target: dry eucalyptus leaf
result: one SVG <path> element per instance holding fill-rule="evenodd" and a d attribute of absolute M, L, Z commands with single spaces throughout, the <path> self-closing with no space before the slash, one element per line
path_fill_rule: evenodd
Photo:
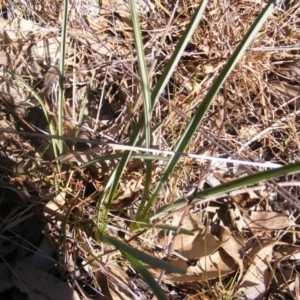
<path fill-rule="evenodd" d="M 196 231 L 200 229 L 201 230 L 205 229 L 205 228 L 204 224 L 200 221 L 199 217 L 198 217 L 190 212 L 189 212 L 187 216 L 184 219 L 181 227 L 191 231 Z M 174 214 L 172 218 L 172 226 L 178 226 L 181 220 L 182 216 L 182 212 L 178 212 Z"/>
<path fill-rule="evenodd" d="M 165 277 L 168 281 L 185 282 L 200 281 L 212 279 L 229 274 L 236 271 L 238 267 L 233 258 L 228 255 L 221 247 L 220 249 L 213 254 L 202 257 L 195 266 L 191 266 L 189 267 L 186 275 L 171 274 L 167 274 Z"/>
<path fill-rule="evenodd" d="M 288 216 L 274 212 L 265 212 L 261 211 L 263 212 L 251 212 L 251 216 L 245 216 L 246 223 L 249 225 L 252 230 L 259 230 L 263 229 L 272 230 L 280 230 L 295 225 L 293 221 L 288 218 Z"/>
<path fill-rule="evenodd" d="M 256 300 L 263 299 L 265 293 L 268 287 L 270 272 L 269 268 L 269 264 L 272 258 L 273 250 L 273 246 L 279 243 L 275 240 L 267 240 L 265 241 L 261 241 L 256 247 L 251 250 L 249 254 L 249 258 L 250 264 L 245 274 L 239 287 L 237 292 L 237 296 L 243 297 L 242 299 L 252 300 Z"/>
<path fill-rule="evenodd" d="M 203 232 L 199 232 L 195 236 L 181 235 L 180 234 L 179 241 L 175 244 L 180 248 L 176 249 L 182 256 L 192 260 L 201 258 L 201 257 L 209 255 L 215 251 L 219 248 L 221 244 L 219 240 L 213 235 L 210 233 Z"/>
<path fill-rule="evenodd" d="M 276 260 L 290 259 L 293 260 L 300 260 L 300 247 L 295 245 L 284 245 L 282 246 L 281 246 L 275 250 L 274 251 L 274 256 Z"/>
<path fill-rule="evenodd" d="M 273 251 L 273 256 L 275 257 L 275 261 L 274 268 L 275 268 L 279 265 L 283 266 L 287 261 L 299 261 L 300 257 L 300 247 L 298 246 L 286 244 L 287 245 L 282 245 L 274 250 Z M 281 267 L 279 272 L 276 276 L 276 283 L 278 286 L 281 285 L 285 286 L 286 282 L 288 282 L 293 279 L 292 278 L 294 272 L 294 268 L 289 268 Z M 284 262 L 281 264 L 282 261 L 286 261 Z M 295 289 L 293 287 L 291 290 Z"/>
<path fill-rule="evenodd" d="M 184 259 L 178 257 L 174 257 L 174 258 L 169 259 L 168 262 L 169 263 L 180 268 L 186 272 L 187 272 L 189 266 L 188 265 L 185 260 L 182 260 Z"/>
<path fill-rule="evenodd" d="M 202 256 L 206 255 L 216 250 L 217 245 L 218 241 L 215 237 L 210 234 L 206 235 L 202 233 L 205 227 L 198 218 L 189 212 L 189 213 L 184 219 L 181 228 L 188 230 L 193 231 L 194 235 L 178 234 L 176 238 L 173 242 L 173 249 L 178 252 L 182 255 L 189 259 L 197 259 Z M 173 215 L 172 226 L 178 226 L 182 216 L 182 212 L 178 212 Z M 206 254 L 204 247 L 198 247 L 198 242 L 205 242 L 200 238 L 205 236 L 211 241 L 212 245 L 211 246 L 209 240 L 207 243 Z M 159 239 L 159 243 L 165 246 L 169 243 L 169 236 L 164 236 Z"/>
<path fill-rule="evenodd" d="M 273 246 L 275 242 L 270 244 L 259 250 L 253 258 L 251 264 L 248 268 L 238 289 L 237 295 L 241 297 L 247 297 L 244 299 L 254 300 L 258 299 L 263 299 L 266 290 L 270 275 L 269 270 L 269 263 L 272 257 Z"/>
<path fill-rule="evenodd" d="M 238 281 L 242 278 L 244 268 L 243 261 L 244 254 L 242 250 L 245 246 L 244 241 L 242 237 L 239 233 L 232 234 L 232 232 L 228 229 L 224 227 L 221 227 L 220 235 L 221 245 L 222 249 L 224 249 L 228 255 L 232 257 L 239 267 L 240 273 L 238 280 Z"/>
<path fill-rule="evenodd" d="M 118 286 L 113 285 L 109 285 L 106 274 L 105 272 L 102 272 L 103 268 L 102 264 L 96 260 L 92 261 L 88 260 L 86 262 L 90 261 L 91 263 L 90 267 L 92 268 L 103 295 L 97 294 L 95 299 L 114 299 L 112 300 L 118 299 L 127 300 L 132 299 L 132 295 L 129 297 L 131 290 L 127 288 L 130 284 L 131 279 L 129 277 L 119 264 L 115 260 L 111 260 L 106 263 L 105 269 L 107 269 L 110 275 L 110 276 L 114 277 L 117 282 L 118 280 Z M 117 289 L 117 293 L 115 292 Z"/>
<path fill-rule="evenodd" d="M 95 276 L 98 284 L 101 289 L 101 295 L 97 295 L 96 298 L 97 300 L 108 299 L 106 300 L 120 299 L 119 297 L 115 298 L 112 297 L 110 289 L 108 280 L 106 275 L 101 272 L 100 270 L 96 270 L 94 273 Z"/>
<path fill-rule="evenodd" d="M 182 249 L 190 249 L 192 246 L 192 244 L 196 237 L 199 233 L 199 231 L 194 231 L 194 235 L 178 234 L 175 240 L 174 242 L 173 240 L 173 249 L 179 252 L 184 250 Z M 159 243 L 164 246 L 167 246 L 168 242 L 168 236 L 163 236 L 165 237 L 159 238 Z M 187 228 L 183 227 L 181 227 L 185 229 Z"/>
<path fill-rule="evenodd" d="M 80 300 L 79 296 L 67 282 L 64 282 L 50 274 L 23 262 L 19 261 L 15 261 L 13 268 L 13 281 L 15 285 L 20 291 L 29 295 L 34 299 L 61 300 Z"/>

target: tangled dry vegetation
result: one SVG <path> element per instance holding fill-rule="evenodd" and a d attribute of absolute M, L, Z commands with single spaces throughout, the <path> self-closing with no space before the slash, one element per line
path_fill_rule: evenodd
<path fill-rule="evenodd" d="M 64 154 L 56 158 L 48 138 L 50 117 L 57 128 L 60 43 L 63 4 L 59 1 L 7 1 L 1 1 L 0 30 L 0 63 L 1 67 L 0 98 L 0 174 L 0 229 L 0 294 L 2 299 L 150 299 L 152 293 L 136 271 L 114 248 L 102 243 L 97 234 L 97 222 L 107 203 L 99 203 L 98 196 L 103 191 L 108 177 L 118 162 L 123 149 L 106 146 L 105 143 L 126 145 L 143 108 L 139 95 L 139 79 L 131 18 L 125 0 L 93 0 L 71 1 L 68 16 L 66 67 L 64 86 Z M 164 292 L 171 299 L 243 299 L 245 293 L 249 299 L 300 299 L 299 264 L 300 260 L 299 235 L 299 175 L 285 176 L 192 205 L 180 225 L 188 231 L 179 234 L 173 244 L 173 253 L 169 262 L 186 270 L 185 274 L 161 274 L 160 270 L 148 268 L 150 273 L 161 280 Z M 300 3 L 292 0 L 281 2 L 257 36 L 219 92 L 187 150 L 192 153 L 262 162 L 269 161 L 284 164 L 299 160 L 300 56 Z M 153 134 L 153 147 L 162 150 L 172 150 L 191 117 L 216 77 L 264 4 L 257 0 L 216 0 L 210 2 L 200 23 L 152 115 L 152 125 L 161 124 Z M 150 225 L 140 235 L 130 230 L 145 185 L 143 160 L 135 158 L 128 163 L 108 212 L 105 232 L 144 252 L 163 259 L 172 236 L 169 232 Z M 175 2 L 162 0 L 144 1 L 137 2 L 151 86 L 155 85 L 165 65 L 198 3 L 192 0 Z M 184 157 L 170 177 L 152 212 L 196 189 L 205 189 L 257 171 L 257 169 L 233 164 L 202 161 Z M 183 211 L 171 212 L 153 224 L 179 226 Z M 153 159 L 151 187 L 159 180 L 165 161 Z"/>

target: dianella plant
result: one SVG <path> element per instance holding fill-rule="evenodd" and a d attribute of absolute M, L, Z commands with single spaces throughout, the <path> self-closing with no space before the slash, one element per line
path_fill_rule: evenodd
<path fill-rule="evenodd" d="M 157 81 L 152 87 L 150 84 L 149 71 L 145 56 L 143 40 L 135 1 L 129 1 L 137 56 L 138 60 L 140 102 L 143 107 L 143 111 L 132 132 L 128 145 L 146 147 L 143 155 L 145 170 L 145 176 L 143 194 L 134 215 L 134 220 L 131 224 L 131 229 L 138 232 L 152 225 L 154 221 L 177 209 L 182 209 L 188 204 L 202 201 L 240 188 L 254 185 L 262 181 L 269 180 L 281 175 L 286 175 L 299 172 L 300 163 L 294 163 L 286 165 L 276 164 L 265 164 L 264 169 L 230 181 L 207 189 L 195 191 L 195 193 L 181 197 L 157 209 L 156 205 L 166 183 L 172 177 L 173 171 L 184 156 L 196 132 L 200 128 L 207 111 L 212 104 L 214 99 L 224 83 L 260 30 L 279 2 L 272 0 L 265 4 L 260 13 L 251 25 L 236 47 L 207 92 L 190 118 L 177 139 L 170 155 L 162 158 L 165 162 L 159 178 L 153 184 L 152 175 L 152 158 L 150 151 L 153 147 L 153 134 L 161 125 L 153 123 L 152 118 L 153 111 L 155 106 L 169 82 L 190 40 L 203 16 L 208 1 L 202 0 L 199 4 L 185 30 L 175 47 L 173 52 Z M 114 171 L 110 176 L 105 187 L 98 200 L 98 205 L 105 203 L 98 220 L 99 228 L 99 235 L 106 241 L 113 244 L 118 242 L 104 234 L 108 214 L 125 168 L 135 151 L 127 150 L 122 156 Z M 121 252 L 134 264 L 138 264 L 134 250 L 120 245 Z M 149 282 L 154 291 L 158 289 L 153 281 Z M 247 164 L 247 160 L 241 160 L 240 164 Z"/>

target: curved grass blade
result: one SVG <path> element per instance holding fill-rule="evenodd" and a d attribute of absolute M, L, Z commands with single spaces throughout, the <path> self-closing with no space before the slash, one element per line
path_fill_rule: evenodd
<path fill-rule="evenodd" d="M 155 227 L 160 229 L 174 231 L 174 232 L 178 230 L 178 226 L 161 225 L 159 225 L 155 226 Z M 181 227 L 178 233 L 181 234 L 192 236 L 194 235 L 194 232 L 193 231 L 182 228 Z"/>
<path fill-rule="evenodd" d="M 151 99 L 152 107 L 154 106 L 170 79 L 180 59 L 182 54 L 186 47 L 190 39 L 198 25 L 201 19 L 206 6 L 208 0 L 203 0 L 199 5 L 196 10 L 191 20 L 175 48 L 170 59 L 166 65 L 162 74 L 159 79 L 157 84 L 153 90 L 151 95 Z M 144 116 L 141 116 L 132 134 L 132 138 L 130 140 L 133 144 L 139 134 L 140 131 L 144 122 Z M 138 211 L 136 214 L 136 220 L 140 220 L 145 204 L 144 200 L 139 207 Z"/>
<path fill-rule="evenodd" d="M 138 61 L 138 66 L 140 78 L 142 92 L 144 119 L 145 139 L 147 148 L 151 148 L 152 143 L 151 140 L 151 118 L 152 108 L 150 92 L 150 87 L 148 74 L 143 45 L 138 15 L 138 11 L 136 5 L 135 0 L 129 0 L 130 9 L 133 25 L 135 43 Z M 152 166 L 151 161 L 146 161 L 146 175 L 143 193 L 140 206 L 139 206 L 137 214 L 139 214 L 140 210 L 144 207 L 148 194 L 149 189 L 151 181 L 151 168 Z"/>
<path fill-rule="evenodd" d="M 58 107 L 58 135 L 63 136 L 63 108 L 65 104 L 64 93 L 64 81 L 65 65 L 66 43 L 67 28 L 68 12 L 68 0 L 64 0 L 63 14 L 62 31 L 61 39 L 60 52 L 59 78 L 59 86 Z M 63 149 L 64 149 L 62 140 L 59 140 L 58 144 L 59 146 L 59 154 L 63 154 Z"/>
<path fill-rule="evenodd" d="M 196 10 L 178 43 L 175 48 L 168 62 L 165 67 L 163 72 L 158 81 L 157 84 L 152 92 L 152 105 L 154 105 L 162 93 L 164 89 L 169 81 L 179 61 L 191 38 L 201 19 L 206 6 L 209 0 L 202 0 Z"/>
<path fill-rule="evenodd" d="M 147 219 L 151 221 L 160 217 L 170 211 L 181 208 L 185 206 L 189 200 L 194 199 L 193 202 L 199 202 L 206 199 L 241 188 L 258 183 L 258 182 L 274 178 L 278 176 L 284 175 L 288 175 L 300 172 L 300 162 L 290 164 L 283 167 L 254 174 L 248 175 L 248 176 L 233 180 L 215 187 L 209 188 L 199 192 L 195 195 L 182 198 L 178 199 L 171 204 L 164 207 L 160 209 L 153 215 Z"/>
<path fill-rule="evenodd" d="M 176 146 L 174 151 L 179 152 L 184 152 L 195 132 L 202 120 L 208 108 L 212 102 L 215 96 L 230 73 L 237 63 L 238 61 L 254 38 L 268 17 L 272 12 L 278 0 L 269 0 L 269 2 L 256 19 L 249 29 L 236 49 L 231 56 L 223 69 L 202 101 Z M 158 183 L 141 216 L 140 221 L 145 218 L 152 207 L 163 186 L 178 163 L 179 157 L 177 156 L 173 156 L 168 163 L 166 167 L 161 179 Z"/>
<path fill-rule="evenodd" d="M 106 219 L 109 211 L 110 205 L 114 198 L 114 196 L 117 190 L 118 185 L 124 169 L 132 154 L 132 151 L 126 151 L 122 156 L 120 161 L 114 171 L 110 175 L 108 180 L 105 185 L 104 191 L 100 195 L 97 202 L 97 221 L 98 227 L 100 223 L 99 233 L 101 237 L 103 233 L 106 225 Z M 129 143 L 132 145 L 141 145 L 144 141 L 144 137 L 138 140 L 138 134 L 134 143 Z M 100 217 L 100 206 L 106 196 L 107 196 L 107 199 L 104 210 Z M 161 124 L 159 124 L 152 129 L 153 132 L 159 128 Z"/>
<path fill-rule="evenodd" d="M 150 273 L 147 270 L 139 260 L 138 260 L 134 257 L 126 252 L 121 251 L 121 252 L 126 259 L 130 262 L 139 274 L 144 280 L 148 285 L 159 300 L 166 300 L 168 299 L 160 286 Z"/>
<path fill-rule="evenodd" d="M 154 268 L 158 268 L 165 271 L 173 273 L 179 273 L 181 274 L 186 272 L 182 269 L 167 262 L 147 254 L 128 245 L 118 239 L 115 238 L 111 236 L 105 235 L 103 235 L 102 241 L 106 243 L 108 243 L 112 245 L 117 249 L 132 256 L 150 266 Z"/>
<path fill-rule="evenodd" d="M 79 167 L 81 169 L 83 169 L 96 163 L 103 161 L 118 159 L 120 159 L 121 158 L 123 154 L 111 154 L 113 155 L 101 156 L 96 158 L 84 164 Z M 132 154 L 130 158 L 133 159 L 140 159 L 153 161 L 154 160 L 168 160 L 169 158 L 161 156 L 148 154 Z"/>
<path fill-rule="evenodd" d="M 198 25 L 203 13 L 208 0 L 203 0 L 196 10 L 191 20 L 179 42 L 174 51 L 161 76 L 156 87 L 154 89 L 151 96 L 152 108 L 158 99 L 166 85 L 174 70 L 177 65 L 180 58 L 188 43 L 191 36 Z M 107 183 L 102 195 L 98 198 L 98 207 L 103 200 L 107 196 L 107 206 L 108 208 L 112 201 L 118 186 L 121 176 L 126 165 L 132 152 L 127 150 L 123 155 L 121 160 L 115 170 L 110 177 Z M 133 131 L 130 137 L 129 145 L 136 145 L 138 141 L 139 135 L 143 127 L 144 123 L 144 115 L 142 115 L 138 122 L 135 126 Z M 104 231 L 105 225 L 105 214 L 107 215 L 107 207 L 102 215 L 102 222 L 98 232 L 102 235 Z M 139 220 L 140 216 L 136 214 L 136 219 Z"/>
<path fill-rule="evenodd" d="M 41 106 L 45 117 L 49 126 L 51 135 L 57 135 L 56 128 L 55 124 L 48 111 L 45 105 L 43 100 L 35 90 L 25 82 L 22 78 L 15 74 L 8 71 L 5 71 L 8 73 L 14 78 L 20 82 L 32 95 L 39 103 Z M 57 157 L 58 141 L 59 140 L 51 139 L 52 143 L 52 145 L 55 157 Z"/>

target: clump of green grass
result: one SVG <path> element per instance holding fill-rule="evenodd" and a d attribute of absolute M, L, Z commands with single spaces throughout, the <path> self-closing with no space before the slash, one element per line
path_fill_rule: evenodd
<path fill-rule="evenodd" d="M 95 5 L 71 6 L 64 0 L 60 46 L 59 84 L 56 101 L 45 101 L 45 95 L 34 87 L 38 82 L 24 79 L 28 74 L 9 69 L 8 74 L 37 101 L 49 125 L 50 138 L 52 150 L 51 165 L 57 174 L 42 176 L 39 188 L 47 181 L 59 195 L 64 194 L 65 216 L 57 239 L 61 273 L 64 268 L 71 230 L 74 234 L 73 241 L 83 252 L 85 264 L 95 268 L 94 260 L 102 264 L 109 252 L 119 250 L 149 286 L 158 299 L 166 299 L 165 292 L 145 266 L 149 266 L 168 272 L 182 272 L 180 268 L 148 254 L 137 241 L 159 225 L 160 218 L 166 219 L 176 210 L 183 211 L 183 218 L 191 207 L 243 187 L 251 187 L 261 182 L 299 173 L 300 163 L 287 163 L 286 148 L 291 147 L 294 154 L 298 149 L 296 117 L 285 104 L 283 98 L 275 98 L 272 92 L 272 82 L 262 80 L 263 76 L 269 76 L 276 61 L 280 58 L 292 59 L 295 55 L 289 50 L 278 53 L 285 32 L 289 32 L 289 43 L 294 46 L 299 38 L 298 22 L 292 20 L 296 14 L 297 3 L 290 5 L 273 0 L 259 7 L 256 3 L 236 4 L 236 11 L 229 6 L 221 7 L 204 0 L 200 3 L 174 3 L 174 10 L 166 3 L 160 3 L 159 13 L 149 11 L 149 17 L 144 16 L 135 1 L 129 1 L 130 16 L 123 13 L 126 7 L 113 6 L 110 2 L 103 3 L 102 11 L 98 6 L 96 12 L 98 23 L 94 24 L 90 15 L 96 9 Z M 214 174 L 213 166 L 195 156 L 205 148 L 210 152 L 203 153 L 213 162 L 220 160 L 224 154 L 236 164 L 244 167 L 246 176 L 231 175 L 231 181 L 204 189 L 205 174 Z M 30 16 L 33 20 L 42 15 L 38 22 L 41 26 L 49 21 L 43 13 L 50 10 L 44 3 L 41 7 L 22 7 L 23 17 Z M 278 197 L 285 196 L 290 206 L 300 208 L 293 193 L 288 193 L 273 180 L 266 184 L 275 189 Z M 120 238 L 113 228 L 122 222 L 124 238 Z M 157 41 L 161 43 L 164 51 L 151 51 Z M 154 24 L 150 21 L 158 15 L 165 25 Z M 94 145 L 79 152 L 79 143 Z M 180 223 L 177 228 L 166 227 L 177 234 L 180 229 Z M 279 21 L 286 24 L 284 30 L 275 24 Z M 170 244 L 167 254 L 168 260 L 173 250 Z M 112 282 L 117 283 L 117 276 L 112 272 Z M 94 249 L 89 242 L 90 237 L 95 239 Z M 34 172 L 42 172 L 43 168 L 38 167 Z M 53 2 L 54 7 L 60 7 L 59 3 Z M 283 119 L 287 112 L 289 119 Z M 38 130 L 31 135 L 40 134 Z M 163 279 L 162 272 L 159 281 Z"/>

